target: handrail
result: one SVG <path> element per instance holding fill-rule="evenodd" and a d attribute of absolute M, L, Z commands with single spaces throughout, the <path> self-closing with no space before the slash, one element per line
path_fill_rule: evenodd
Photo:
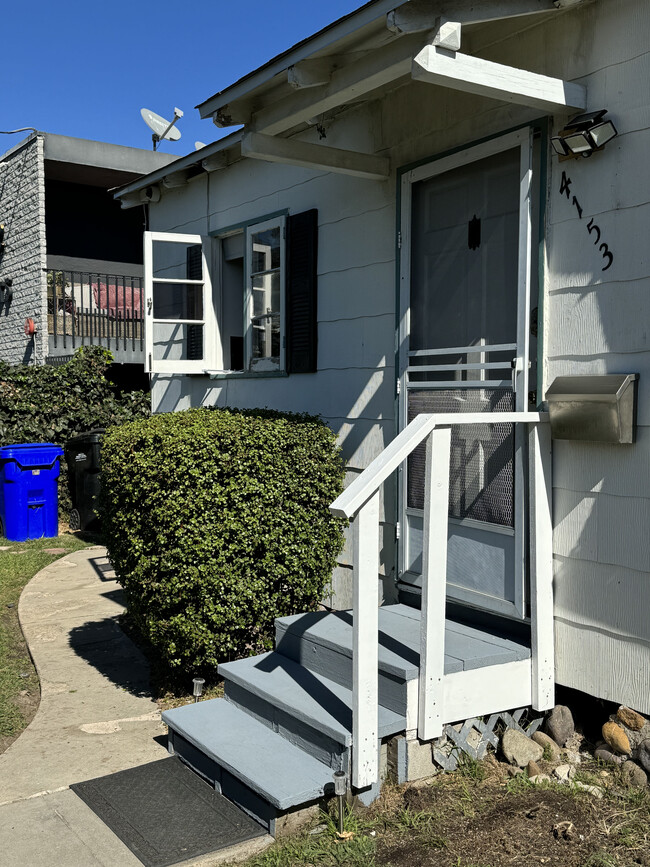
<path fill-rule="evenodd" d="M 401 432 L 390 443 L 330 506 L 331 513 L 337 517 L 352 518 L 416 447 L 422 443 L 435 427 L 472 424 L 513 423 L 534 423 L 548 421 L 547 413 L 531 412 L 478 412 L 474 413 L 421 413 Z"/>
<path fill-rule="evenodd" d="M 428 741 L 442 734 L 444 719 L 444 652 L 448 506 L 451 430 L 454 425 L 527 424 L 529 428 L 531 487 L 531 528 L 538 538 L 531 544 L 530 571 L 532 631 L 531 696 L 537 710 L 552 707 L 554 682 L 553 674 L 552 537 L 550 502 L 550 435 L 545 431 L 548 414 L 535 412 L 420 413 L 349 486 L 329 507 L 335 516 L 352 519 L 354 577 L 353 586 L 353 669 L 352 733 L 354 748 L 351 771 L 351 786 L 360 789 L 373 785 L 378 780 L 379 696 L 378 688 L 379 526 L 379 489 L 388 476 L 426 439 L 426 445 L 419 681 L 416 720 L 407 708 L 407 733 L 416 731 L 421 740 Z"/>

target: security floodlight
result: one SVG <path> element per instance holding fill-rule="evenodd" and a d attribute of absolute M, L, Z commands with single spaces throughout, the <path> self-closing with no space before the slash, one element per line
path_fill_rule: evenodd
<path fill-rule="evenodd" d="M 579 156 L 588 157 L 595 151 L 601 149 L 607 143 L 617 136 L 618 132 L 611 120 L 602 120 L 608 110 L 604 109 L 575 116 L 558 135 L 551 138 L 551 144 L 556 154 L 561 157 Z"/>

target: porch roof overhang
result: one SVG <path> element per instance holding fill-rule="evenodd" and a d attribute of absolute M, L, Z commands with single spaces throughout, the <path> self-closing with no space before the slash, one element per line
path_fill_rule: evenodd
<path fill-rule="evenodd" d="M 552 15 L 586 0 L 406 0 L 373 0 L 289 49 L 197 106 L 202 118 L 211 118 L 218 127 L 244 126 L 237 132 L 119 189 L 115 194 L 126 208 L 156 199 L 161 187 L 179 186 L 203 171 L 212 171 L 244 157 L 306 166 L 378 180 L 387 177 L 391 169 L 385 156 L 352 152 L 300 140 L 295 135 L 343 109 L 376 98 L 381 91 L 411 78 L 557 113 L 584 109 L 586 101 L 585 89 L 580 85 L 499 64 L 455 50 L 460 46 L 446 41 L 439 26 L 454 21 L 457 37 L 461 26 L 471 35 L 482 24 L 510 18 Z M 149 187 L 157 189 L 152 198 L 146 194 Z"/>
<path fill-rule="evenodd" d="M 217 126 L 245 125 L 248 131 L 272 135 L 288 134 L 309 123 L 314 118 L 347 105 L 365 100 L 373 91 L 411 75 L 413 60 L 431 39 L 441 20 L 457 22 L 465 28 L 503 19 L 556 13 L 564 7 L 575 5 L 585 0 L 424 0 L 410 0 L 400 3 L 395 0 L 374 0 L 283 53 L 197 106 L 202 118 L 212 118 Z"/>

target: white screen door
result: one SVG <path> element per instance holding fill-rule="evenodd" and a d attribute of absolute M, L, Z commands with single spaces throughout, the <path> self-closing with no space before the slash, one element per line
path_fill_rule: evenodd
<path fill-rule="evenodd" d="M 402 181 L 401 336 L 401 428 L 420 413 L 525 411 L 528 407 L 532 142 L 529 130 L 514 133 L 428 164 L 406 174 Z M 525 442 L 510 424 L 452 427 L 447 595 L 456 601 L 510 616 L 525 616 Z M 421 582 L 424 482 L 424 450 L 423 446 L 410 457 L 400 485 L 402 540 L 400 548 L 400 581 L 416 588 Z"/>

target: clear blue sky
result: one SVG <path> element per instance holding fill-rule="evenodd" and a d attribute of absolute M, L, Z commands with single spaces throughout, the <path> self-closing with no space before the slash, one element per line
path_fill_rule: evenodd
<path fill-rule="evenodd" d="M 236 0 L 230 3 L 223 0 L 115 0 L 109 3 L 92 0 L 20 0 L 3 4 L 0 28 L 2 35 L 2 82 L 0 86 L 0 130 L 31 126 L 43 131 L 151 149 L 151 134 L 139 115 L 143 106 L 171 119 L 175 105 L 186 113 L 179 123 L 181 141 L 163 143 L 160 149 L 180 156 L 193 150 L 195 139 L 208 143 L 223 135 L 209 120 L 200 120 L 194 106 L 285 49 L 343 15 L 363 5 L 364 0 Z M 0 154 L 18 142 L 23 135 L 0 135 Z"/>

